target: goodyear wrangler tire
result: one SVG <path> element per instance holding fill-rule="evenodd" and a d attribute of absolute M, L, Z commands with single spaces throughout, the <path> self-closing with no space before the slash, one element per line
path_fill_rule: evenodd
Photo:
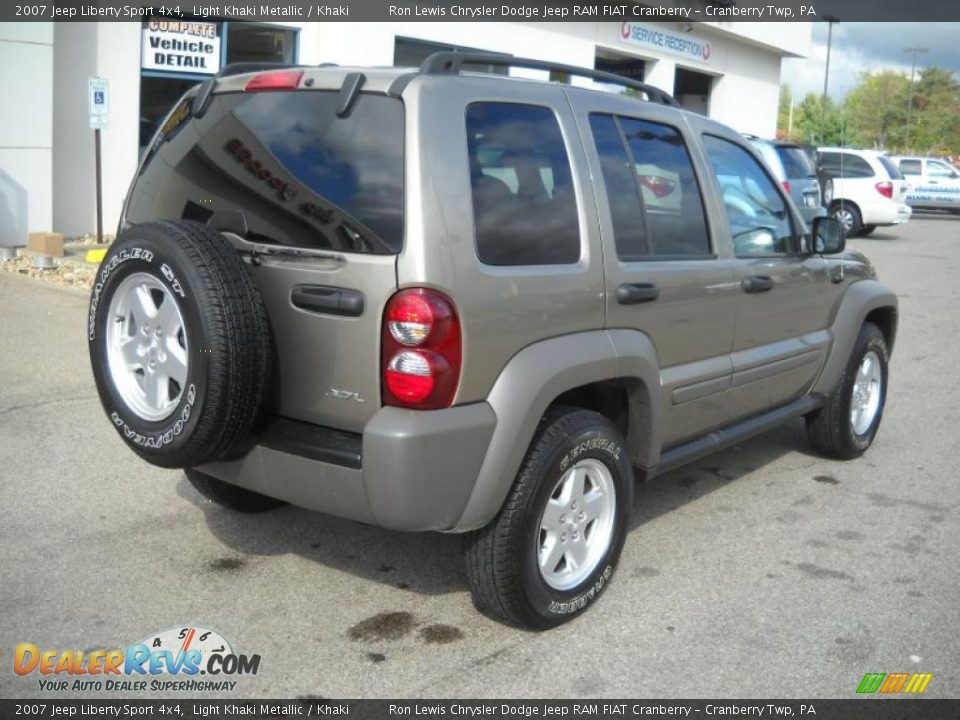
<path fill-rule="evenodd" d="M 465 547 L 467 573 L 476 607 L 489 616 L 520 627 L 546 629 L 564 623 L 584 611 L 607 588 L 624 543 L 633 494 L 632 466 L 622 438 L 608 419 L 594 412 L 565 408 L 551 413 L 543 420 L 500 513 L 490 525 L 466 536 Z"/>
<path fill-rule="evenodd" d="M 158 221 L 137 225 L 125 231 L 109 250 L 98 271 L 91 296 L 88 327 L 89 352 L 98 394 L 109 418 L 126 443 L 148 462 L 163 467 L 189 467 L 241 453 L 259 409 L 271 368 L 271 338 L 265 309 L 258 291 L 240 257 L 219 233 L 204 225 L 185 221 Z"/>

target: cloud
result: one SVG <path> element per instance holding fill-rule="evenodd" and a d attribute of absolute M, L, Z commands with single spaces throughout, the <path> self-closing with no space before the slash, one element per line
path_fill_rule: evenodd
<path fill-rule="evenodd" d="M 960 23 L 920 23 L 840 22 L 834 24 L 830 66 L 829 95 L 835 100 L 841 100 L 857 83 L 860 72 L 890 69 L 910 74 L 912 56 L 902 50 L 912 47 L 928 48 L 928 52 L 917 56 L 917 68 L 936 66 L 952 70 L 960 77 L 960 54 L 957 50 L 957 43 L 960 36 Z M 803 59 L 788 59 L 783 62 L 782 80 L 790 84 L 795 98 L 800 100 L 809 92 L 822 93 L 827 49 L 828 24 L 823 22 L 814 25 L 810 57 Z"/>

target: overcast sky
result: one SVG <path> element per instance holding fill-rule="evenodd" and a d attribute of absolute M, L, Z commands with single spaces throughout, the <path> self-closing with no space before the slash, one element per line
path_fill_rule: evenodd
<path fill-rule="evenodd" d="M 902 49 L 912 47 L 926 47 L 929 52 L 917 55 L 917 68 L 936 66 L 954 71 L 960 80 L 960 23 L 869 23 L 834 23 L 829 84 L 829 95 L 836 100 L 841 100 L 856 83 L 860 72 L 887 69 L 902 70 L 909 74 L 911 66 L 911 55 Z M 827 22 L 814 23 L 810 58 L 788 59 L 783 62 L 782 80 L 789 83 L 798 102 L 809 92 L 822 93 L 827 45 Z"/>

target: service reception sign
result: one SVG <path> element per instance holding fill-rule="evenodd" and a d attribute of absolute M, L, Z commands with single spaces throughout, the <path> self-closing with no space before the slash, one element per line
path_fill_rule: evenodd
<path fill-rule="evenodd" d="M 221 40 L 217 33 L 216 23 L 157 20 L 151 20 L 143 24 L 142 60 L 141 65 L 142 70 L 148 70 L 207 75 L 214 74 L 220 70 Z"/>

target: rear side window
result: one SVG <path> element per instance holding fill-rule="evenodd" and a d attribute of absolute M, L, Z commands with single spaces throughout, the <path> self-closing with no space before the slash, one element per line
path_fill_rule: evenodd
<path fill-rule="evenodd" d="M 904 159 L 899 162 L 899 169 L 903 175 L 922 175 L 922 164 L 920 160 L 912 160 Z"/>
<path fill-rule="evenodd" d="M 471 104 L 465 112 L 477 255 L 484 264 L 504 266 L 568 264 L 578 262 L 580 255 L 580 240 L 578 216 L 569 160 L 558 121 L 553 111 L 545 107 L 510 103 L 485 102 Z"/>
<path fill-rule="evenodd" d="M 590 117 L 591 129 L 599 157 L 611 214 L 618 257 L 624 261 L 639 260 L 651 257 L 701 257 L 710 254 L 709 238 L 700 191 L 686 147 L 678 130 L 670 126 L 646 121 L 593 113 Z"/>
<path fill-rule="evenodd" d="M 903 179 L 903 175 L 900 170 L 893 161 L 892 161 L 886 156 L 881 155 L 877 157 L 880 163 L 888 173 L 891 179 L 898 180 Z"/>
<path fill-rule="evenodd" d="M 815 169 L 808 155 L 801 149 L 796 147 L 782 146 L 777 146 L 776 151 L 783 164 L 787 178 L 807 178 L 816 176 Z"/>
<path fill-rule="evenodd" d="M 875 175 L 871 166 L 863 159 L 858 156 L 848 153 L 827 152 L 822 154 L 823 160 L 823 170 L 831 176 L 844 179 L 871 178 Z"/>

